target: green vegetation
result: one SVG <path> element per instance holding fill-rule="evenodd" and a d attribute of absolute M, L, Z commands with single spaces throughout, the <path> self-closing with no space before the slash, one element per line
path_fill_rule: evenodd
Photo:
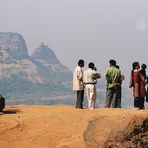
<path fill-rule="evenodd" d="M 38 104 L 37 102 L 41 102 L 36 100 L 40 100 L 40 98 L 45 98 L 53 96 L 63 95 L 68 94 L 72 91 L 71 90 L 70 88 L 65 88 L 65 87 L 61 85 L 57 85 L 50 83 L 52 84 L 44 84 L 34 83 L 28 80 L 25 80 L 21 78 L 18 76 L 13 76 L 7 79 L 4 79 L 0 80 L 0 94 L 7 98 L 8 98 L 7 102 L 8 101 L 9 103 L 9 99 L 9 97 L 12 102 L 15 98 L 15 102 L 20 102 L 27 104 L 33 104 L 29 101 L 34 100 L 35 102 L 33 103 Z"/>

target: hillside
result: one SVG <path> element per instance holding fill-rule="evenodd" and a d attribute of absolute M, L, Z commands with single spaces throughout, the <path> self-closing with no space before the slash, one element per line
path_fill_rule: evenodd
<path fill-rule="evenodd" d="M 62 105 L 58 106 L 21 106 L 7 106 L 4 111 L 4 114 L 0 115 L 0 147 L 7 148 L 45 148 L 103 148 L 108 148 L 117 147 L 121 148 L 125 147 L 140 148 L 148 146 L 148 110 L 126 109 L 109 109 L 99 108 L 91 111 L 87 109 L 80 110 L 75 108 L 71 106 L 66 106 Z"/>
<path fill-rule="evenodd" d="M 40 98 L 46 98 L 63 95 L 71 94 L 72 90 L 71 91 L 72 73 L 68 68 L 61 64 L 53 50 L 43 43 L 39 44 L 32 54 L 33 55 L 28 55 L 28 49 L 26 43 L 22 35 L 17 33 L 9 32 L 0 32 L 0 94 L 7 98 L 7 103 L 10 104 L 24 104 L 22 103 L 29 104 L 42 104 Z M 33 101 L 35 97 L 36 102 Z M 15 98 L 15 102 L 13 101 Z"/>

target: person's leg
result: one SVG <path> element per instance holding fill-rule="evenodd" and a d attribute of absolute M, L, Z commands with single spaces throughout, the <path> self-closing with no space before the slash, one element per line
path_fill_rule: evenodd
<path fill-rule="evenodd" d="M 80 94 L 81 98 L 80 100 L 81 108 L 83 108 L 83 104 L 84 96 L 84 90 L 81 90 Z"/>
<path fill-rule="evenodd" d="M 118 94 L 118 106 L 116 107 L 121 108 L 121 102 L 122 94 L 122 90 L 121 86 L 120 86 Z"/>
<path fill-rule="evenodd" d="M 146 97 L 146 102 L 148 102 L 148 87 L 147 85 Z"/>
<path fill-rule="evenodd" d="M 143 97 L 139 98 L 139 108 L 141 109 L 145 109 L 144 105 L 145 99 L 146 98 Z"/>
<path fill-rule="evenodd" d="M 107 89 L 106 92 L 105 107 L 106 108 L 110 108 L 112 99 L 113 97 L 113 93 L 112 89 Z"/>
<path fill-rule="evenodd" d="M 121 108 L 121 86 L 119 85 L 117 85 L 114 89 L 113 91 L 114 93 L 112 101 L 112 107 L 115 108 Z"/>
<path fill-rule="evenodd" d="M 79 108 L 79 97 L 80 91 L 77 91 L 77 95 L 76 102 L 76 108 Z"/>
<path fill-rule="evenodd" d="M 134 99 L 134 106 L 135 108 L 139 108 L 139 99 L 140 98 L 136 97 Z"/>
<path fill-rule="evenodd" d="M 90 106 L 90 88 L 88 84 L 85 86 L 87 98 L 88 104 L 88 109 Z"/>
<path fill-rule="evenodd" d="M 79 90 L 78 92 L 77 90 L 77 95 L 76 108 L 83 108 L 83 102 L 84 94 L 84 90 Z"/>
<path fill-rule="evenodd" d="M 95 85 L 91 84 L 89 86 L 90 91 L 89 104 L 89 109 L 93 109 L 95 107 L 96 95 L 96 90 Z"/>
<path fill-rule="evenodd" d="M 94 85 L 94 92 L 93 101 L 93 105 L 92 103 L 93 107 L 94 109 L 95 107 L 97 95 L 96 89 L 96 85 Z"/>

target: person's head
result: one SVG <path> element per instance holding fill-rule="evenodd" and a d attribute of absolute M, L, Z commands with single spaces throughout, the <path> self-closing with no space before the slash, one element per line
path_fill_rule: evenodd
<path fill-rule="evenodd" d="M 109 61 L 110 65 L 111 66 L 116 66 L 116 61 L 112 59 Z"/>
<path fill-rule="evenodd" d="M 84 67 L 84 60 L 82 59 L 81 58 L 78 62 L 78 66 L 83 67 Z"/>
<path fill-rule="evenodd" d="M 141 67 L 141 69 L 145 70 L 147 68 L 146 64 L 142 64 Z"/>
<path fill-rule="evenodd" d="M 95 63 L 90 62 L 88 65 L 89 68 L 93 69 L 95 65 L 93 64 Z"/>
<path fill-rule="evenodd" d="M 140 68 L 139 63 L 140 62 L 135 62 L 132 64 L 133 70 L 135 69 L 139 69 Z"/>

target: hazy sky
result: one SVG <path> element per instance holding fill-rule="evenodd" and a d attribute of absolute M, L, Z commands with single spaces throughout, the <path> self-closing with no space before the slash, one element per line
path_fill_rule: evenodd
<path fill-rule="evenodd" d="M 137 61 L 148 64 L 147 60 L 148 54 L 148 0 L 0 0 L 0 32 L 16 32 L 22 34 L 26 41 L 27 47 L 31 50 L 35 48 L 42 42 L 43 42 L 53 49 L 60 61 L 72 71 L 77 64 L 79 58 L 85 59 L 86 67 L 89 61 L 95 62 L 96 66 L 101 73 L 105 72 L 108 66 L 108 61 L 113 58 L 116 59 L 122 70 L 122 72 L 128 76 L 131 69 L 131 62 Z"/>

